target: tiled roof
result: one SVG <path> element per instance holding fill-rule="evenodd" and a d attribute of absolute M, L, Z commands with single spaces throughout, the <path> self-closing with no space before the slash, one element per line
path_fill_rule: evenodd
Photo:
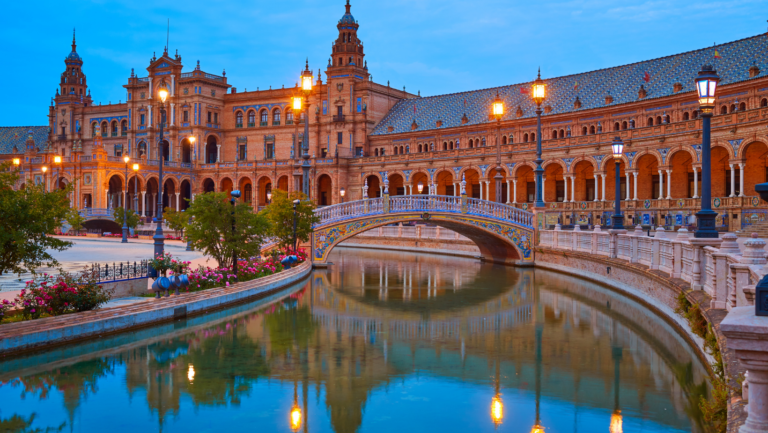
<path fill-rule="evenodd" d="M 721 78 L 721 86 L 749 79 L 749 68 L 754 64 L 760 68 L 759 77 L 764 77 L 768 71 L 768 36 L 762 34 L 757 36 L 698 50 L 616 67 L 543 80 L 547 83 L 547 97 L 541 107 L 549 105 L 552 109 L 550 115 L 598 108 L 637 101 L 641 84 L 648 93 L 645 99 L 658 98 L 674 94 L 674 84 L 680 82 L 683 86 L 683 92 L 693 91 L 694 79 L 704 64 L 712 64 Z M 410 132 L 414 119 L 418 127 L 414 131 L 422 131 L 462 126 L 462 117 L 466 113 L 468 119 L 467 126 L 493 122 L 489 117 L 491 103 L 498 93 L 505 103 L 505 120 L 515 119 L 518 106 L 523 110 L 523 118 L 535 117 L 535 104 L 530 97 L 531 81 L 503 87 L 398 101 L 374 129 L 372 135 L 384 135 Z M 577 96 L 582 104 L 580 109 L 574 109 L 574 103 Z M 607 106 L 605 102 L 608 95 L 612 96 L 613 102 Z M 437 120 L 442 120 L 442 128 L 436 128 Z M 714 59 L 716 51 L 722 58 Z M 650 81 L 645 82 L 646 72 Z M 387 132 L 390 125 L 394 131 Z"/>
<path fill-rule="evenodd" d="M 36 147 L 41 148 L 48 142 L 50 128 L 47 126 L 22 126 L 20 127 L 0 127 L 0 154 L 10 154 L 14 153 L 14 146 L 19 154 L 25 151 L 26 141 L 31 131 Z"/>

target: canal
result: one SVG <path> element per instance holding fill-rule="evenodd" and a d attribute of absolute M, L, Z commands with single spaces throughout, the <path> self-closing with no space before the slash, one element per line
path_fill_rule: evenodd
<path fill-rule="evenodd" d="M 279 295 L 199 317 L 0 361 L 0 431 L 107 431 L 111 433 L 145 431 L 184 432 L 252 431 L 353 432 L 459 431 L 562 432 L 701 432 L 697 402 L 707 391 L 707 369 L 675 329 L 642 306 L 596 284 L 548 271 L 497 266 L 470 259 L 341 248 L 334 250 L 329 270 L 316 270 L 309 279 Z"/>

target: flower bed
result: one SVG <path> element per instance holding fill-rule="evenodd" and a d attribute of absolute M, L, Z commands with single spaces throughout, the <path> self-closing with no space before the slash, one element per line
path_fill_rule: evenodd
<path fill-rule="evenodd" d="M 284 270 L 284 268 L 280 261 L 289 255 L 296 255 L 299 260 L 297 264 L 301 263 L 307 260 L 307 256 L 305 252 L 300 250 L 296 252 L 289 250 L 284 250 L 271 255 L 265 259 L 259 258 L 252 258 L 245 260 L 238 260 L 238 272 L 235 276 L 231 267 L 216 268 L 204 267 L 200 267 L 195 271 L 189 272 L 188 276 L 190 283 L 186 291 L 197 291 L 221 287 L 227 287 L 234 283 L 248 281 L 278 273 Z"/>
<path fill-rule="evenodd" d="M 86 271 L 78 275 L 65 273 L 56 276 L 44 274 L 39 278 L 26 282 L 26 286 L 13 301 L 3 300 L 0 304 L 0 322 L 4 319 L 7 313 L 15 309 L 22 320 L 31 320 L 49 316 L 54 316 L 97 309 L 110 300 L 112 294 L 97 283 L 97 277 L 92 271 Z"/>

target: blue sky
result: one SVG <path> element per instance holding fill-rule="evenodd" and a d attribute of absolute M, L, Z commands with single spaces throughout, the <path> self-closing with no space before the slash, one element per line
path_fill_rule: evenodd
<path fill-rule="evenodd" d="M 765 0 L 684 1 L 680 0 L 619 1 L 599 0 L 385 0 L 352 0 L 352 13 L 360 24 L 359 36 L 364 41 L 369 68 L 374 80 L 428 96 L 530 81 L 540 64 L 544 78 L 614 66 L 701 48 L 767 32 Z M 6 85 L 5 103 L 0 104 L 0 126 L 46 125 L 48 107 L 64 67 L 63 58 L 69 53 L 73 26 L 77 28 L 78 53 L 82 56 L 93 100 L 104 104 L 125 99 L 124 85 L 133 67 L 143 77 L 153 52 L 161 53 L 166 41 L 166 20 L 170 18 L 170 49 L 179 51 L 187 72 L 200 60 L 204 71 L 220 75 L 225 68 L 230 83 L 240 90 L 293 85 L 308 56 L 312 69 L 325 68 L 337 32 L 335 25 L 344 12 L 344 0 L 240 1 L 176 1 L 40 0 L 33 3 L 9 2 L 3 7 L 6 18 L 0 33 L 7 65 L 0 69 L 0 76 Z"/>

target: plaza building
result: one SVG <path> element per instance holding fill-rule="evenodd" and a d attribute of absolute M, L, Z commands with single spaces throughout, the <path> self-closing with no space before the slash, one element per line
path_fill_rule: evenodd
<path fill-rule="evenodd" d="M 301 94 L 299 87 L 241 91 L 229 83 L 225 73 L 207 73 L 199 61 L 186 71 L 179 53 L 151 57 L 146 73 L 131 73 L 124 85 L 127 99 L 116 104 L 94 105 L 74 38 L 45 126 L 0 128 L 0 159 L 20 158 L 23 182 L 44 182 L 52 188 L 74 183 L 73 207 L 103 210 L 126 203 L 146 218 L 156 214 L 159 159 L 164 159 L 163 205 L 183 210 L 194 194 L 239 189 L 255 209 L 267 205 L 270 190 L 300 191 L 303 180 L 301 145 L 306 121 L 309 129 L 310 195 L 320 207 L 384 194 L 386 182 L 390 195 L 418 194 L 459 195 L 462 178 L 469 196 L 532 209 L 535 189 L 536 106 L 531 97 L 531 82 L 427 98 L 372 81 L 359 28 L 348 1 L 324 72 L 318 69 L 309 101 L 308 116 L 292 111 L 292 97 Z M 719 226 L 733 231 L 763 219 L 768 206 L 758 198 L 753 186 L 768 181 L 768 74 L 768 34 L 638 63 L 555 78 L 544 78 L 548 94 L 542 105 L 544 195 L 548 224 L 603 223 L 613 210 L 615 176 L 610 144 L 618 136 L 626 145 L 620 168 L 621 197 L 627 222 L 674 225 L 686 224 L 700 207 L 702 128 L 693 81 L 703 64 L 712 64 L 721 78 L 712 130 L 712 195 Z M 505 113 L 499 122 L 491 115 L 491 105 L 498 96 L 505 103 Z M 162 82 L 170 91 L 163 116 L 157 91 Z M 124 155 L 140 165 L 139 173 L 125 175 Z M 52 162 L 56 155 L 63 157 L 60 166 Z"/>

